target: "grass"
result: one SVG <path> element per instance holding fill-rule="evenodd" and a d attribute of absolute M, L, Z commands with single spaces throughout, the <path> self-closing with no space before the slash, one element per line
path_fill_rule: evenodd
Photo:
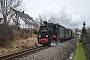
<path fill-rule="evenodd" d="M 3 55 L 5 54 L 5 51 L 3 50 L 2 49 L 0 53 Z"/>
<path fill-rule="evenodd" d="M 86 60 L 86 56 L 83 45 L 81 44 L 83 43 L 79 43 L 78 45 L 77 43 L 77 46 L 74 57 L 73 56 L 73 60 Z"/>

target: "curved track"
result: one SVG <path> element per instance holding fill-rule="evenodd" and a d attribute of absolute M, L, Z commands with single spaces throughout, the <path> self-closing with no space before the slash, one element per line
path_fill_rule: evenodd
<path fill-rule="evenodd" d="M 28 49 L 15 53 L 9 54 L 11 55 L 2 56 L 1 55 L 0 60 L 13 60 L 17 59 L 21 57 L 27 56 L 29 53 L 29 55 L 40 51 L 44 49 L 48 48 L 48 46 L 44 46 L 42 47 L 36 47 Z"/>

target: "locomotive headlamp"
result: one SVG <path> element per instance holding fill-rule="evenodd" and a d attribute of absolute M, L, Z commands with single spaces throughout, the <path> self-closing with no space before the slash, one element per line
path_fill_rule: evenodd
<path fill-rule="evenodd" d="M 45 36 L 48 37 L 48 35 Z"/>
<path fill-rule="evenodd" d="M 41 35 L 38 36 L 41 37 Z"/>

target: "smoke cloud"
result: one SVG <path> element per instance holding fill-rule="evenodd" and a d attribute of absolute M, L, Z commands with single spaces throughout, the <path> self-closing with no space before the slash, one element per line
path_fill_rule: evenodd
<path fill-rule="evenodd" d="M 43 20 L 44 20 L 55 23 L 59 23 L 61 25 L 65 26 L 67 28 L 71 28 L 72 29 L 77 28 L 81 28 L 83 23 L 85 19 L 84 15 L 82 11 L 78 11 L 78 10 L 73 8 L 69 6 L 66 6 L 63 4 L 59 5 L 53 5 L 46 7 L 43 11 L 41 15 Z"/>

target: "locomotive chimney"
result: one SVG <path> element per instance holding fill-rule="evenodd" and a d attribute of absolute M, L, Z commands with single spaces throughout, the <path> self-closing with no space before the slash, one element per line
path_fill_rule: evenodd
<path fill-rule="evenodd" d="M 25 12 L 23 11 L 22 11 L 23 13 Z"/>

